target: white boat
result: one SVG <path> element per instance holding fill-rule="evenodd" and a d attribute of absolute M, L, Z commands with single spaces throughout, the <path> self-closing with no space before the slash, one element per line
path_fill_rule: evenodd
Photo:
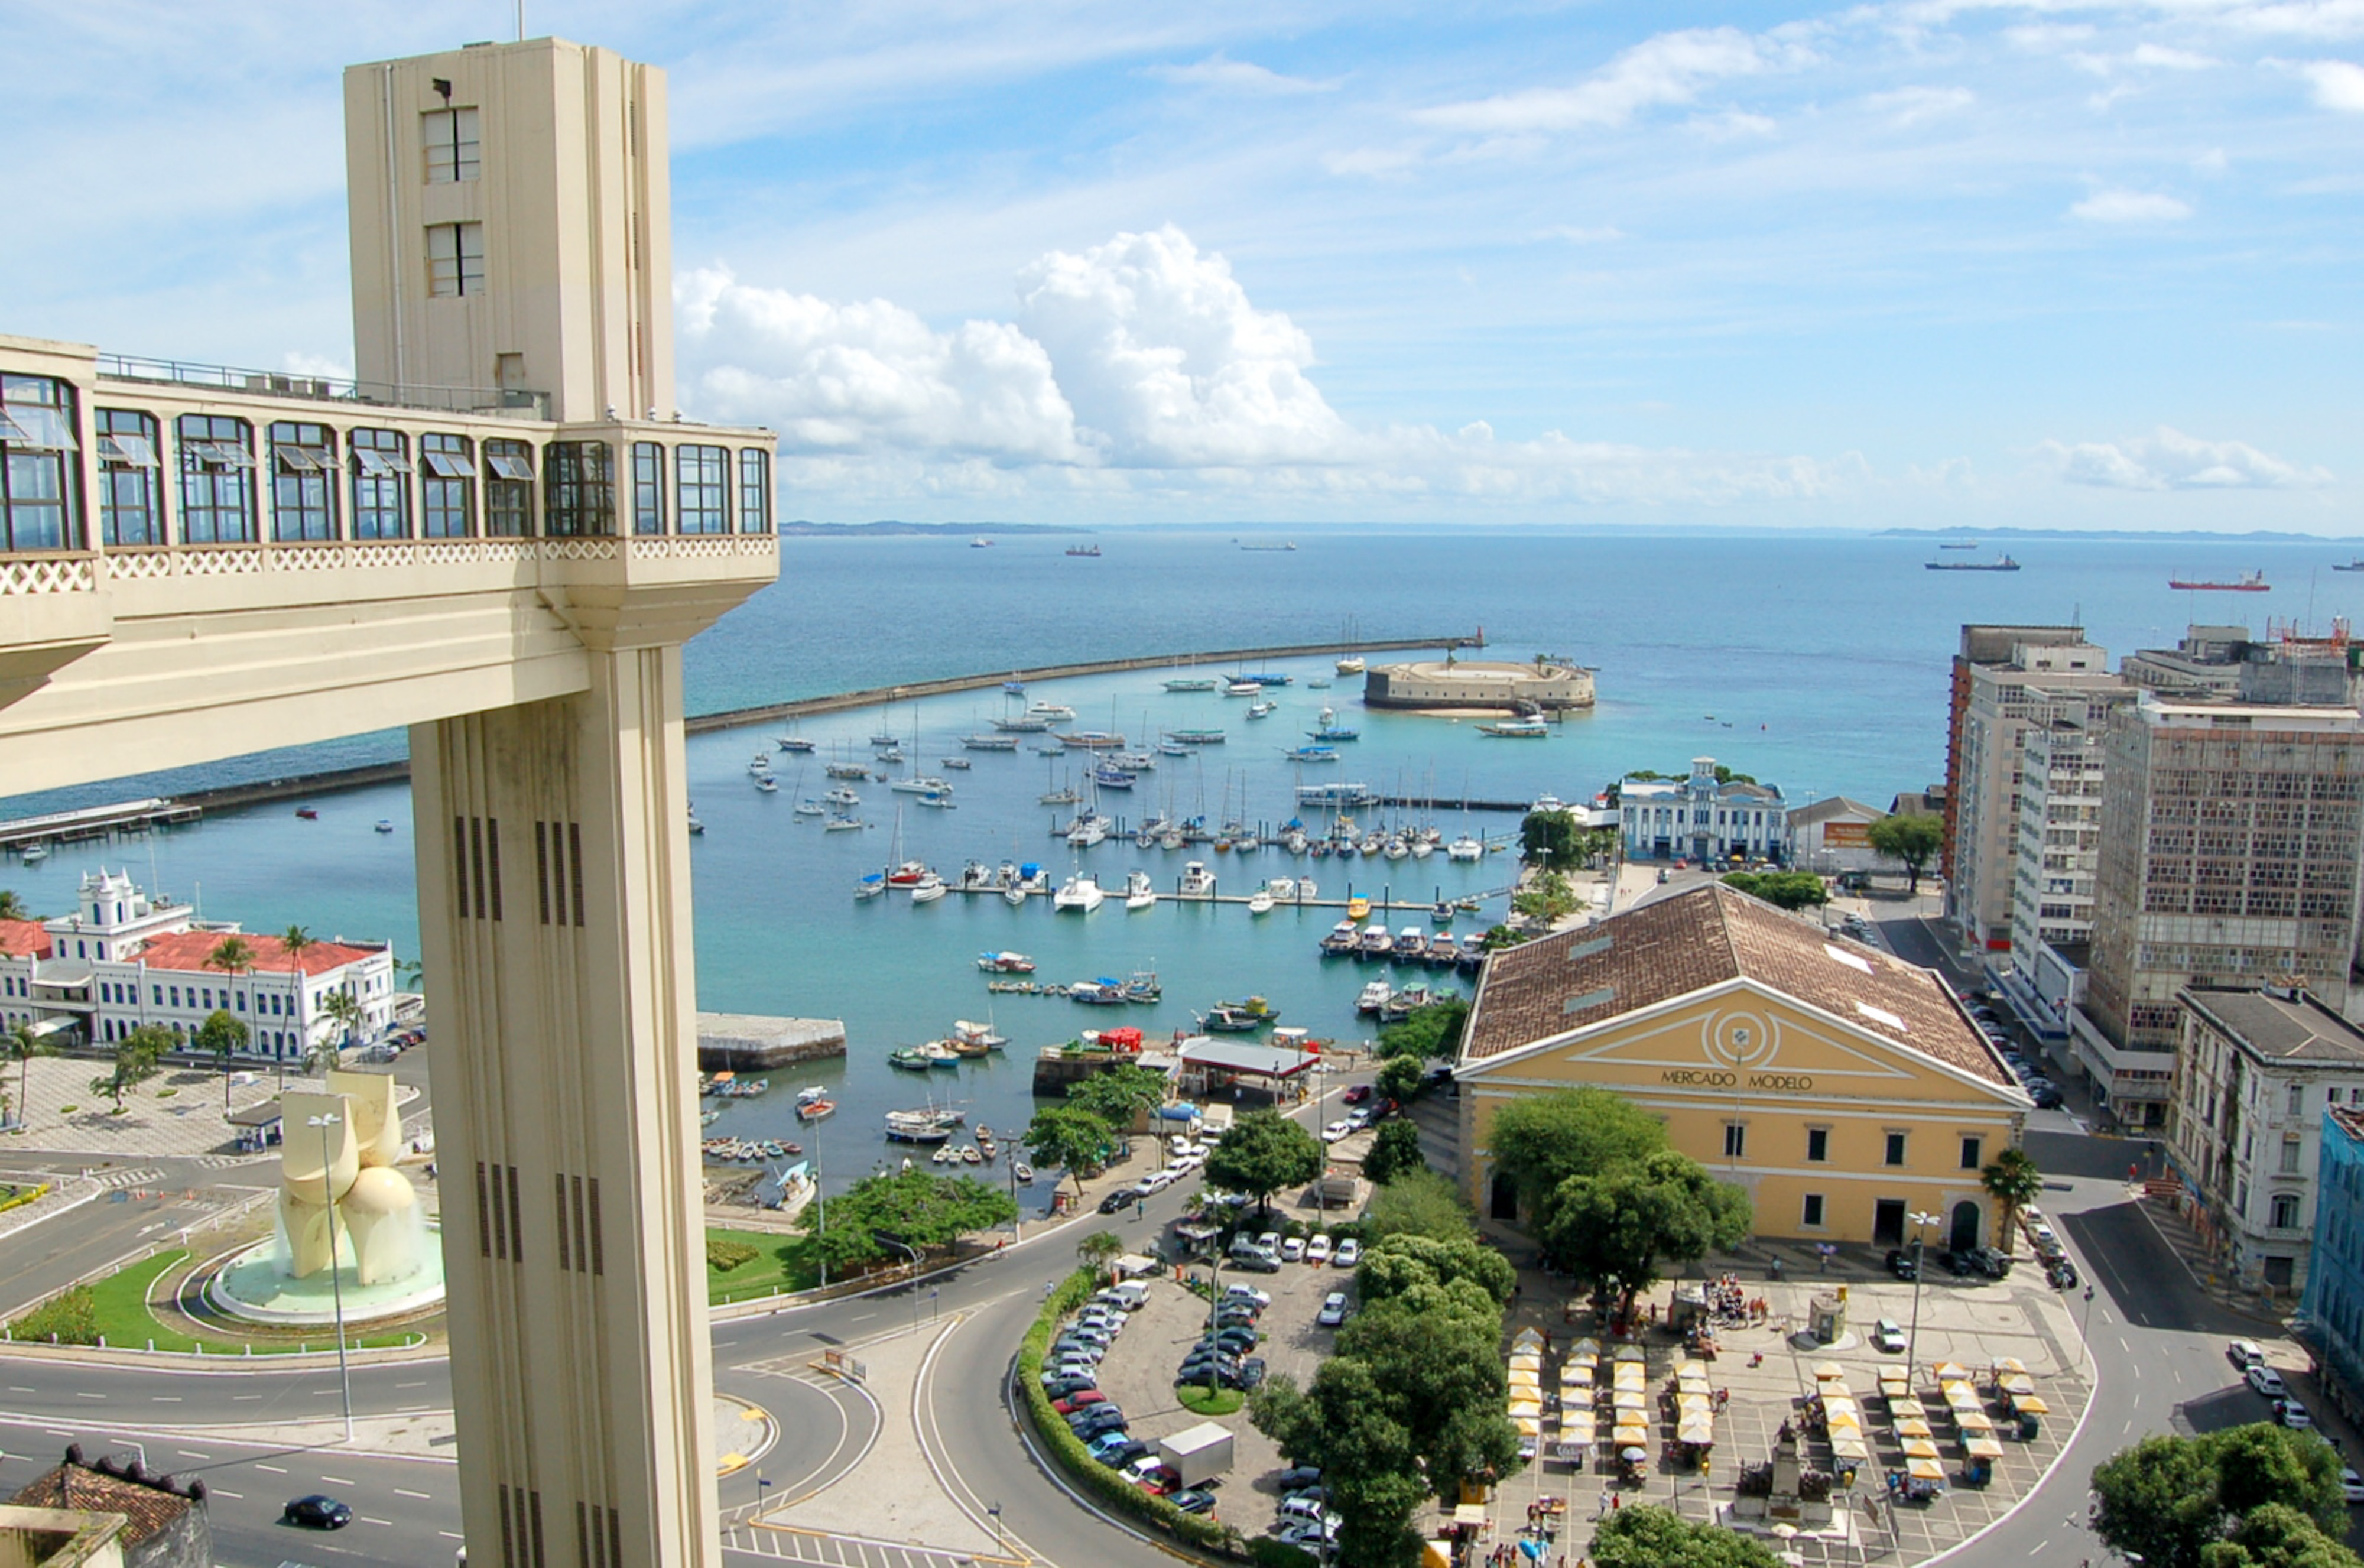
<path fill-rule="evenodd" d="M 820 800 L 810 797 L 806 797 L 799 800 L 794 809 L 794 814 L 800 817 L 814 817 L 827 815 L 826 808 Z"/>
<path fill-rule="evenodd" d="M 1358 940 L 1357 953 L 1365 957 L 1385 956 L 1392 948 L 1392 938 L 1383 920 L 1373 920 L 1365 927 Z"/>
<path fill-rule="evenodd" d="M 1224 689 L 1226 697 L 1239 697 L 1253 698 L 1261 696 L 1264 687 L 1260 683 L 1245 681 L 1229 683 Z"/>
<path fill-rule="evenodd" d="M 1264 889 L 1270 893 L 1277 903 L 1291 901 L 1299 896 L 1297 879 L 1289 877 L 1277 877 L 1267 880 Z"/>
<path fill-rule="evenodd" d="M 1245 717 L 1252 720 L 1267 717 L 1277 710 L 1277 702 L 1266 699 L 1257 701 L 1252 704 L 1245 712 Z"/>
<path fill-rule="evenodd" d="M 1444 847 L 1449 861 L 1456 862 L 1474 862 L 1482 858 L 1484 851 L 1483 842 L 1470 834 L 1464 833 L 1452 840 Z"/>
<path fill-rule="evenodd" d="M 849 809 L 861 804 L 860 796 L 850 787 L 842 785 L 824 794 L 821 800 L 828 805 Z"/>
<path fill-rule="evenodd" d="M 767 751 L 755 753 L 749 764 L 749 771 L 751 774 L 758 777 L 766 776 L 771 773 L 771 753 Z"/>
<path fill-rule="evenodd" d="M 1211 692 L 1217 690 L 1221 684 L 1212 678 L 1186 678 L 1167 679 L 1164 684 L 1164 688 L 1170 693 L 1194 693 Z"/>
<path fill-rule="evenodd" d="M 776 793 L 778 785 L 775 779 L 768 774 L 757 776 L 755 783 L 757 789 L 764 793 Z"/>
<path fill-rule="evenodd" d="M 1399 835 L 1391 835 L 1386 840 L 1382 850 L 1385 858 L 1391 861 L 1406 858 L 1411 854 L 1411 845 Z"/>
<path fill-rule="evenodd" d="M 954 809 L 956 803 L 952 799 L 949 792 L 932 790 L 917 796 L 917 804 L 921 806 L 941 809 Z"/>
<path fill-rule="evenodd" d="M 1070 706 L 1043 701 L 1038 701 L 1030 705 L 1025 713 L 1025 717 L 1043 720 L 1047 724 L 1073 720 L 1077 717 L 1075 709 Z"/>
<path fill-rule="evenodd" d="M 1319 884 L 1310 876 L 1297 879 L 1296 895 L 1300 901 L 1310 903 L 1319 896 Z"/>
<path fill-rule="evenodd" d="M 1500 738 L 1536 739 L 1549 738 L 1550 727 L 1539 717 L 1513 717 L 1475 727 L 1480 734 Z"/>
<path fill-rule="evenodd" d="M 931 871 L 910 886 L 911 899 L 914 904 L 931 903 L 941 899 L 946 895 L 947 886 L 938 874 Z"/>
<path fill-rule="evenodd" d="M 1247 908 L 1252 915 L 1263 915 L 1270 912 L 1277 903 L 1275 897 L 1268 885 L 1251 895 L 1247 902 Z"/>
<path fill-rule="evenodd" d="M 861 878 L 855 889 L 855 897 L 859 900 L 866 900 L 883 895 L 888 890 L 883 873 L 871 873 Z"/>
<path fill-rule="evenodd" d="M 1355 951 L 1359 942 L 1359 929 L 1353 919 L 1345 919 L 1338 922 L 1320 941 L 1320 950 L 1326 954 L 1350 954 Z"/>
<path fill-rule="evenodd" d="M 1014 884 L 1004 888 L 1002 895 L 1007 902 L 1015 907 L 1023 906 L 1030 895 L 1025 885 Z"/>
<path fill-rule="evenodd" d="M 868 828 L 869 824 L 860 819 L 846 815 L 833 816 L 825 825 L 825 830 L 833 832 L 860 830 Z"/>
<path fill-rule="evenodd" d="M 1079 848 L 1095 846 L 1107 839 L 1110 826 L 1110 820 L 1094 810 L 1087 809 L 1070 824 L 1065 834 L 1065 841 L 1072 847 Z"/>
<path fill-rule="evenodd" d="M 1392 995 L 1392 987 L 1387 980 L 1377 980 L 1366 984 L 1358 996 L 1356 1006 L 1358 1014 L 1377 1014 L 1388 1002 Z"/>
<path fill-rule="evenodd" d="M 1436 846 L 1432 840 L 1423 836 L 1411 840 L 1410 846 L 1411 853 L 1413 858 L 1425 859 L 1432 855 Z"/>
<path fill-rule="evenodd" d="M 1187 862 L 1179 885 L 1179 895 L 1187 897 L 1209 897 L 1216 892 L 1217 879 L 1203 862 L 1194 860 Z"/>
<path fill-rule="evenodd" d="M 1040 805 L 1076 805 L 1081 798 L 1078 793 L 1071 788 L 1062 788 L 1043 793 L 1038 798 Z"/>
<path fill-rule="evenodd" d="M 952 787 L 947 782 L 934 776 L 917 775 L 893 781 L 887 785 L 891 791 L 918 795 L 933 793 L 950 795 Z"/>
<path fill-rule="evenodd" d="M 1135 869 L 1129 873 L 1124 891 L 1125 906 L 1129 912 L 1154 907 L 1159 896 L 1149 875 L 1144 870 Z"/>
<path fill-rule="evenodd" d="M 1362 674 L 1366 671 L 1366 662 L 1362 656 L 1349 656 L 1337 659 L 1334 665 L 1335 673 L 1342 675 Z"/>
<path fill-rule="evenodd" d="M 1089 874 L 1078 872 L 1069 876 L 1054 896 L 1054 911 L 1088 913 L 1098 908 L 1107 895 Z"/>
<path fill-rule="evenodd" d="M 1396 957 L 1418 959 L 1424 956 L 1427 946 L 1427 934 L 1420 927 L 1408 925 L 1403 927 L 1394 940 L 1391 951 Z"/>
<path fill-rule="evenodd" d="M 794 734 L 776 737 L 775 741 L 780 751 L 799 753 L 810 753 L 816 751 L 817 743 L 813 739 Z"/>

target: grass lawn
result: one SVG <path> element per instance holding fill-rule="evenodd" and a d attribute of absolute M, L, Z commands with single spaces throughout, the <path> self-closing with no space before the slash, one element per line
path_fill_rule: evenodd
<path fill-rule="evenodd" d="M 1239 1390 L 1225 1388 L 1210 1388 L 1194 1385 L 1185 1385 L 1175 1388 L 1176 1397 L 1184 1407 L 1203 1417 L 1221 1417 L 1235 1413 L 1245 1402 L 1246 1396 Z"/>
<path fill-rule="evenodd" d="M 149 1307 L 149 1296 L 160 1278 L 186 1262 L 190 1254 L 175 1248 L 140 1261 L 84 1288 L 90 1304 L 93 1327 L 110 1348 L 144 1349 L 151 1343 L 160 1351 L 222 1353 L 283 1354 L 334 1347 L 334 1327 L 310 1329 L 311 1339 L 287 1340 L 271 1336 L 251 1341 L 229 1332 L 193 1336 L 162 1322 Z M 396 1330 L 371 1335 L 352 1334 L 347 1343 L 355 1348 L 396 1347 L 416 1342 L 418 1330 Z"/>
<path fill-rule="evenodd" d="M 775 1293 L 811 1288 L 819 1284 L 819 1267 L 813 1257 L 810 1238 L 709 1227 L 707 1233 L 709 1243 L 723 1243 L 719 1248 L 710 1249 L 707 1271 L 709 1304 L 721 1305 Z M 734 1255 L 738 1250 L 752 1250 L 753 1255 L 727 1268 L 717 1267 L 719 1257 Z"/>

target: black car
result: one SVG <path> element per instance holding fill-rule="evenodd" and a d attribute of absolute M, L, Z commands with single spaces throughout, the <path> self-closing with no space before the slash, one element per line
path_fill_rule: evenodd
<path fill-rule="evenodd" d="M 1137 1440 L 1129 1440 L 1096 1452 L 1095 1457 L 1102 1463 L 1112 1469 L 1122 1470 L 1139 1459 L 1146 1456 L 1151 1451 L 1146 1445 Z"/>
<path fill-rule="evenodd" d="M 1235 1357 L 1200 1350 L 1193 1352 L 1179 1364 L 1176 1376 L 1176 1384 L 1202 1383 L 1210 1377 L 1225 1377 L 1238 1373 L 1239 1362 Z"/>
<path fill-rule="evenodd" d="M 1126 1429 L 1130 1423 L 1120 1408 L 1111 1404 L 1092 1405 L 1066 1418 L 1070 1429 L 1079 1438 L 1087 1441 L 1110 1431 Z"/>
<path fill-rule="evenodd" d="M 1134 1189 L 1128 1187 L 1115 1190 L 1105 1196 L 1098 1205 L 1098 1212 L 1103 1215 L 1109 1215 L 1132 1207 L 1141 1200 L 1140 1195 Z"/>
<path fill-rule="evenodd" d="M 1254 1348 L 1261 1337 L 1255 1329 L 1242 1324 L 1220 1329 L 1216 1333 L 1201 1340 L 1202 1345 L 1210 1343 L 1218 1349 L 1233 1353 Z"/>
<path fill-rule="evenodd" d="M 2073 1263 L 2064 1256 L 2048 1262 L 2046 1271 L 2047 1281 L 2057 1289 L 2067 1290 L 2075 1288 L 2080 1283 L 2080 1276 Z"/>
<path fill-rule="evenodd" d="M 1913 1251 L 1904 1249 L 1890 1249 L 1886 1253 L 1885 1265 L 1891 1274 L 1900 1281 L 1911 1282 L 1918 1279 L 1919 1264 Z"/>
<path fill-rule="evenodd" d="M 1266 1374 L 1266 1362 L 1263 1357 L 1249 1356 L 1240 1361 L 1235 1374 L 1225 1380 L 1242 1391 L 1252 1391 L 1261 1385 Z"/>
<path fill-rule="evenodd" d="M 1061 1375 L 1054 1374 L 1047 1377 L 1043 1385 L 1047 1396 L 1054 1401 L 1078 1392 L 1098 1389 L 1096 1377 L 1079 1374 Z"/>
<path fill-rule="evenodd" d="M 2028 1092 L 2036 1106 L 2040 1108 L 2058 1108 L 2064 1102 L 2063 1095 L 2057 1086 L 2047 1082 L 2040 1082 L 2028 1086 Z"/>
<path fill-rule="evenodd" d="M 1957 1251 L 1948 1249 L 1938 1253 L 1938 1262 L 1956 1277 L 1967 1277 L 1977 1272 L 1977 1266 L 1968 1251 Z"/>
<path fill-rule="evenodd" d="M 1203 1489 L 1192 1488 L 1172 1493 L 1166 1500 L 1187 1514 L 1205 1514 L 1212 1511 L 1216 1499 L 1211 1493 Z"/>
<path fill-rule="evenodd" d="M 283 1522 L 307 1528 L 327 1530 L 341 1529 L 350 1524 L 353 1517 L 351 1508 L 342 1502 L 324 1495 L 315 1494 L 297 1498 L 285 1504 L 283 1512 Z"/>
<path fill-rule="evenodd" d="M 1307 1464 L 1295 1466 L 1281 1473 L 1275 1477 L 1276 1487 L 1285 1495 L 1319 1484 L 1321 1478 L 1321 1469 L 1318 1466 Z"/>

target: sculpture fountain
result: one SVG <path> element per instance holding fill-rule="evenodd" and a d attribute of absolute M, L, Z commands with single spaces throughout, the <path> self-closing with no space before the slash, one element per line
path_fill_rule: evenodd
<path fill-rule="evenodd" d="M 221 1310 L 251 1320 L 293 1326 L 329 1323 L 340 1312 L 348 1325 L 412 1314 L 438 1305 L 444 1295 L 440 1251 L 409 1179 L 394 1166 L 405 1146 L 392 1075 L 330 1071 L 323 1088 L 288 1090 L 281 1099 L 283 1139 L 275 1237 L 245 1251 L 218 1271 L 206 1291 Z"/>

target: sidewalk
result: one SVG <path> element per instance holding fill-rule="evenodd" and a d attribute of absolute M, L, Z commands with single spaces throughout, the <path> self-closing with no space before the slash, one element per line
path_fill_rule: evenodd
<path fill-rule="evenodd" d="M 2137 1208 L 2148 1218 L 2159 1238 L 2175 1252 L 2202 1294 L 2224 1309 L 2254 1321 L 2266 1333 L 2281 1335 L 2283 1321 L 2297 1307 L 2294 1298 L 2281 1310 L 2259 1294 L 2242 1288 L 2213 1256 L 2203 1238 L 2176 1208 L 2170 1196 L 2131 1186 L 2127 1195 L 2135 1200 Z"/>

